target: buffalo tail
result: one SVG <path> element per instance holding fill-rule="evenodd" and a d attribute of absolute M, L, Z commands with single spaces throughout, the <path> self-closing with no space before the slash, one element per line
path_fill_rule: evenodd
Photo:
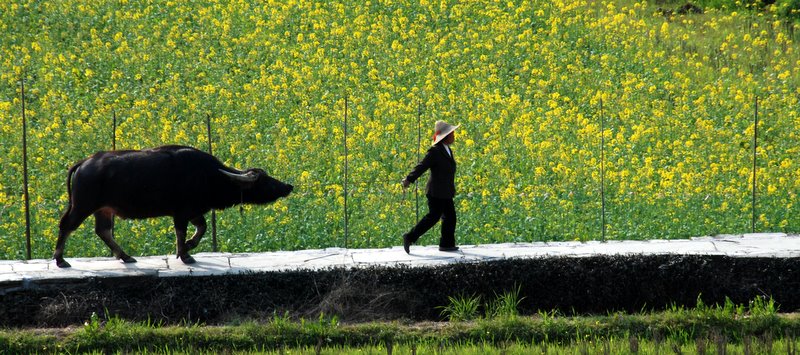
<path fill-rule="evenodd" d="M 87 159 L 85 159 L 78 162 L 71 167 L 68 171 L 67 181 L 68 199 L 71 204 L 72 188 L 72 178 L 75 172 Z"/>

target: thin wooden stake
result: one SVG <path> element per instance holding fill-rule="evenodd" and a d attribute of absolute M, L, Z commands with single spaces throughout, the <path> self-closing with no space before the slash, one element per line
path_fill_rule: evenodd
<path fill-rule="evenodd" d="M 601 221 L 602 225 L 601 228 L 601 241 L 605 242 L 606 236 L 606 230 L 605 193 L 604 189 L 605 183 L 604 179 L 605 175 L 604 160 L 605 162 L 604 151 L 604 133 L 605 129 L 604 124 L 604 117 L 603 102 L 601 98 L 600 102 L 600 106 L 601 132 L 601 216 L 602 214 Z"/>
<path fill-rule="evenodd" d="M 757 148 L 758 126 L 758 96 L 755 97 L 754 123 L 753 146 L 753 158 L 752 181 L 752 220 L 751 224 L 752 228 L 752 233 L 756 233 L 756 224 L 757 216 L 756 205 L 756 201 L 757 173 Z"/>
<path fill-rule="evenodd" d="M 344 135 L 343 133 L 344 141 L 344 181 L 343 185 L 344 189 L 344 246 L 346 249 L 348 246 L 348 204 L 347 206 L 348 198 L 348 158 L 347 135 L 347 125 L 348 103 L 348 98 L 349 97 L 345 96 L 345 101 L 344 118 L 343 125 Z"/>
<path fill-rule="evenodd" d="M 112 150 L 116 151 L 116 137 L 117 119 L 116 117 L 115 110 L 112 110 Z"/>
<path fill-rule="evenodd" d="M 421 132 L 421 100 L 418 100 L 417 124 L 418 132 L 417 156 L 417 162 L 421 161 L 420 160 Z M 415 200 L 416 208 L 415 206 L 416 217 L 416 221 L 419 222 L 419 204 L 418 183 L 418 179 L 415 183 Z"/>
<path fill-rule="evenodd" d="M 23 146 L 23 180 L 24 194 L 25 214 L 26 236 L 26 260 L 31 260 L 31 237 L 30 214 L 29 191 L 27 146 L 27 122 L 25 104 L 24 74 L 20 81 L 21 85 L 22 122 L 23 128 L 23 138 L 22 142 Z"/>
<path fill-rule="evenodd" d="M 112 110 L 112 151 L 116 151 L 116 133 L 117 121 L 116 117 L 115 110 Z M 115 228 L 114 224 L 112 223 L 111 227 L 111 236 L 113 240 L 115 236 Z M 113 222 L 114 216 L 115 215 L 111 214 L 111 218 Z"/>
<path fill-rule="evenodd" d="M 217 241 L 216 215 L 216 212 L 213 208 L 211 212 L 212 246 L 212 252 L 218 252 Z M 208 148 L 209 155 L 213 155 L 212 144 L 211 121 L 210 114 L 207 114 L 206 121 L 207 128 Z"/>

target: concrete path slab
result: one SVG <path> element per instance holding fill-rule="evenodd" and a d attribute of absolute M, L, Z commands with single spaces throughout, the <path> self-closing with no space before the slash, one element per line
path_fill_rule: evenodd
<path fill-rule="evenodd" d="M 252 272 L 273 272 L 295 270 L 315 270 L 327 268 L 385 266 L 425 267 L 465 262 L 477 262 L 517 258 L 584 257 L 602 255 L 658 255 L 669 254 L 692 255 L 723 255 L 733 257 L 768 257 L 783 258 L 800 257 L 800 235 L 789 235 L 781 233 L 759 233 L 761 234 L 727 235 L 676 240 L 620 241 L 506 243 L 482 245 L 462 245 L 458 252 L 440 252 L 436 246 L 411 246 L 411 254 L 406 254 L 401 246 L 379 249 L 354 249 L 332 248 L 313 250 L 267 252 L 263 253 L 199 253 L 194 255 L 197 263 L 190 265 L 184 264 L 173 255 L 137 257 L 138 262 L 127 264 L 113 258 L 67 258 L 73 267 L 64 269 L 57 268 L 52 260 L 41 259 L 25 261 L 0 261 L 0 294 L 6 289 L 34 283 L 45 283 L 61 280 L 66 282 L 88 278 L 139 276 L 170 277 L 234 274 Z"/>

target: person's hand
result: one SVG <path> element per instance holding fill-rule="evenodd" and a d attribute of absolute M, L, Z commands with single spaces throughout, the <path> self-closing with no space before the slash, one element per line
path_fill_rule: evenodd
<path fill-rule="evenodd" d="M 404 190 L 405 189 L 411 184 L 411 182 L 404 178 L 401 182 L 401 184 Z"/>

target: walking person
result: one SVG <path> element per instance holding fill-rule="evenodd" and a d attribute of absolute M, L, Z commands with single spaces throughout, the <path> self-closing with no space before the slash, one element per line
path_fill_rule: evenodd
<path fill-rule="evenodd" d="M 433 137 L 433 143 L 422 160 L 401 182 L 404 189 L 414 182 L 429 169 L 430 175 L 426 188 L 426 195 L 428 202 L 429 212 L 407 233 L 403 235 L 403 244 L 405 252 L 410 254 L 410 245 L 416 243 L 418 239 L 441 219 L 441 236 L 439 240 L 439 250 L 447 252 L 459 251 L 455 241 L 456 213 L 454 204 L 456 163 L 450 146 L 455 140 L 455 131 L 459 126 L 453 126 L 440 120 L 435 123 L 435 133 Z"/>

